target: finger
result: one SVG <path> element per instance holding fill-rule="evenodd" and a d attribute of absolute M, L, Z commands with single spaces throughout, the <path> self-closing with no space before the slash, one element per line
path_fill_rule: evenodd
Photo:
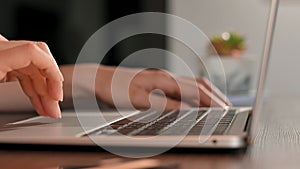
<path fill-rule="evenodd" d="M 17 72 L 15 72 L 15 76 L 19 79 L 21 86 L 24 92 L 30 99 L 32 104 L 38 113 L 38 114 L 55 118 L 60 118 L 61 116 L 61 111 L 59 107 L 58 101 L 54 100 L 47 95 L 43 96 L 38 95 L 33 86 L 34 86 L 32 81 L 31 78 L 26 75 L 23 75 Z"/>
<path fill-rule="evenodd" d="M 41 74 L 35 66 L 31 64 L 28 67 L 17 70 L 17 72 L 18 72 L 27 76 L 30 77 L 31 80 L 35 91 L 36 91 L 38 95 L 43 96 L 48 95 L 47 84 L 46 85 L 46 80 Z"/>
<path fill-rule="evenodd" d="M 150 84 L 151 84 L 150 87 L 146 88 L 145 89 L 149 92 L 154 91 L 152 90 L 158 89 L 162 90 L 165 94 L 166 95 L 172 98 L 177 99 L 181 99 L 181 92 L 180 87 L 174 78 L 169 72 L 162 70 L 148 70 L 149 73 L 142 75 L 144 77 L 143 81 L 145 81 Z"/>
<path fill-rule="evenodd" d="M 188 93 L 186 92 L 182 92 L 183 98 L 188 99 L 189 99 L 189 104 L 192 100 L 193 105 L 199 106 L 203 107 L 216 106 L 214 99 L 214 98 L 211 94 L 203 85 L 198 83 L 194 80 L 181 79 L 177 79 L 177 82 L 180 83 L 181 89 L 188 88 L 186 89 L 191 89 L 193 90 Z M 217 103 L 219 103 L 218 101 Z"/>
<path fill-rule="evenodd" d="M 196 81 L 201 84 L 210 92 L 218 98 L 225 103 L 230 106 L 231 104 L 228 98 L 216 87 L 208 80 L 205 78 L 196 78 Z M 188 80 L 190 80 L 194 81 L 195 79 L 188 77 L 180 77 L 180 78 Z"/>
<path fill-rule="evenodd" d="M 48 90 L 48 91 L 50 95 L 51 96 L 55 98 L 57 98 L 61 101 L 63 101 L 63 90 L 62 92 L 63 87 L 63 83 L 60 81 L 52 80 L 47 78 Z M 52 56 L 52 55 L 49 48 L 47 44 L 43 42 L 36 42 L 34 43 L 40 47 L 40 49 L 41 49 L 49 55 Z M 42 74 L 43 72 L 44 71 L 46 70 L 41 70 Z M 61 74 L 62 79 L 63 81 L 63 75 Z M 54 60 L 55 64 L 57 63 Z M 58 94 L 57 91 L 60 91 Z M 59 70 L 59 73 L 62 73 L 60 72 Z"/>
<path fill-rule="evenodd" d="M 62 83 L 52 84 L 50 84 L 54 82 L 53 81 L 49 81 L 45 79 L 46 78 L 42 76 L 40 72 L 35 66 L 31 64 L 28 67 L 24 68 L 18 70 L 18 72 L 22 73 L 30 77 L 30 78 L 33 83 L 34 88 L 38 95 L 43 96 L 49 95 L 56 100 L 58 99 L 56 98 L 55 97 L 55 93 L 56 95 L 57 91 L 62 90 Z"/>
<path fill-rule="evenodd" d="M 62 81 L 52 80 L 47 78 L 46 81 L 48 89 L 47 89 L 50 96 L 56 100 L 63 101 L 63 83 Z"/>
<path fill-rule="evenodd" d="M 38 114 L 42 116 L 48 116 L 48 115 L 45 111 L 42 104 L 40 96 L 36 95 L 32 96 L 34 97 L 30 97 L 31 104 L 32 104 Z"/>
<path fill-rule="evenodd" d="M 54 77 L 50 79 L 58 79 L 63 80 L 63 76 L 62 75 L 59 71 L 58 67 L 53 57 L 48 54 L 49 50 L 47 50 L 46 44 L 41 42 L 36 42 L 38 43 L 27 43 L 23 45 L 17 46 L 14 47 L 6 50 L 2 50 L 0 55 L 3 59 L 3 62 L 8 63 L 10 67 L 9 68 L 17 69 L 25 67 L 32 63 L 38 67 L 38 68 L 50 72 L 46 74 L 50 77 Z M 48 69 L 49 69 L 54 71 L 48 71 Z M 4 43 L 8 43 L 10 42 L 6 42 Z"/>
<path fill-rule="evenodd" d="M 36 42 L 28 41 L 20 41 L 22 40 L 15 41 L 13 40 L 9 41 L 6 39 L 1 39 L 1 36 L 0 39 L 0 50 L 5 50 L 10 49 L 12 48 L 21 46 L 27 44 L 32 44 L 32 45 Z"/>
<path fill-rule="evenodd" d="M 6 76 L 6 81 L 9 82 L 14 81 L 18 81 L 18 79 L 14 74 L 13 76 L 12 72 L 8 72 Z"/>
<path fill-rule="evenodd" d="M 196 81 L 204 85 L 204 87 L 205 87 L 214 95 L 229 106 L 233 106 L 232 105 L 230 101 L 219 89 L 208 80 L 205 78 L 199 78 L 195 79 L 198 80 Z"/>
<path fill-rule="evenodd" d="M 39 97 L 35 91 L 33 87 L 33 85 L 29 77 L 25 76 L 22 75 L 16 72 L 11 72 L 12 75 L 13 73 L 15 77 L 18 78 L 18 79 L 23 90 L 25 94 L 29 97 L 31 102 L 33 106 L 36 110 L 38 114 L 42 115 L 46 115 L 46 114 L 44 110 L 43 106 Z"/>
<path fill-rule="evenodd" d="M 201 94 L 199 95 L 202 95 L 200 102 L 200 104 L 202 104 L 206 106 L 215 107 L 221 107 L 225 109 L 229 108 L 228 107 L 226 104 L 212 93 L 204 86 L 201 84 L 198 85 L 200 90 L 199 90 Z"/>
<path fill-rule="evenodd" d="M 41 49 L 48 54 L 52 56 L 52 54 L 47 44 L 43 42 L 34 42 L 36 45 L 40 47 L 40 49 Z"/>
<path fill-rule="evenodd" d="M 43 42 L 35 41 L 18 40 L 17 41 L 13 40 L 8 41 L 8 40 L 3 37 L 5 39 L 1 39 L 1 36 L 0 38 L 0 50 L 4 50 L 12 48 L 21 46 L 26 45 L 35 45 L 48 54 L 52 55 L 49 48 L 47 44 Z"/>
<path fill-rule="evenodd" d="M 135 89 L 139 91 L 133 92 L 130 93 L 136 93 L 130 95 L 130 100 L 132 104 L 135 108 L 140 109 L 144 109 L 148 108 L 162 110 L 169 110 L 176 109 L 180 108 L 181 105 L 185 107 L 189 107 L 184 103 L 179 102 L 181 101 L 176 100 L 160 95 L 155 94 L 154 92 L 150 93 L 148 91 L 139 89 Z"/>
<path fill-rule="evenodd" d="M 199 103 L 202 103 L 202 105 L 209 106 L 220 106 L 224 108 L 227 106 L 231 106 L 231 104 L 225 95 L 220 92 L 214 85 L 207 80 L 203 78 L 199 78 L 195 79 L 188 77 L 180 77 L 179 76 L 178 81 L 191 85 L 194 85 L 196 79 L 197 83 L 196 81 L 200 95 L 201 100 L 199 100 Z"/>
<path fill-rule="evenodd" d="M 212 105 L 211 104 L 211 99 L 207 94 L 200 90 L 199 85 L 196 81 L 197 80 L 188 80 L 176 77 L 169 73 L 165 71 L 161 70 L 157 70 L 152 72 L 154 73 L 151 78 L 145 76 L 145 80 L 147 80 L 151 79 L 152 87 L 150 90 L 159 89 L 161 89 L 168 97 L 173 98 L 177 100 L 181 100 L 188 103 L 192 105 L 198 106 L 200 106 L 200 104 L 208 106 Z M 198 101 L 197 105 L 195 105 L 195 104 L 194 100 L 197 99 Z"/>
<path fill-rule="evenodd" d="M 227 108 L 227 105 L 221 100 L 217 97 L 208 89 L 203 84 L 199 83 L 192 79 L 184 78 L 179 78 L 177 81 L 181 84 L 185 84 L 181 86 L 184 86 L 190 88 L 194 88 L 196 84 L 197 88 L 197 90 L 194 89 L 194 92 L 199 94 L 200 97 L 197 97 L 193 100 L 197 99 L 198 101 L 199 106 L 212 107 L 218 107 Z"/>
<path fill-rule="evenodd" d="M 52 97 L 57 100 L 62 100 L 63 96 L 62 85 L 63 77 L 54 59 L 50 56 L 44 52 L 40 48 L 35 45 L 29 44 L 28 44 L 16 47 L 7 50 L 1 51 L 0 56 L 1 61 L 0 66 L 2 68 L 1 72 L 5 72 L 2 75 L 12 70 L 14 70 L 26 67 L 30 65 L 31 63 L 41 70 L 42 75 L 46 77 L 47 78 L 47 82 L 49 82 L 49 89 L 48 87 L 49 92 L 52 91 L 51 94 Z M 53 89 L 57 89 L 54 91 L 53 93 Z"/>
<path fill-rule="evenodd" d="M 50 96 L 61 101 L 63 101 L 63 85 L 62 81 L 64 80 L 63 76 L 60 71 L 54 59 L 53 58 L 49 48 L 48 47 L 45 43 L 41 42 L 36 42 L 36 43 L 40 48 L 41 49 L 50 56 L 51 56 L 50 59 L 54 62 L 53 65 L 56 66 L 55 71 L 60 75 L 60 79 L 56 79 L 55 76 L 52 78 L 47 78 L 46 80 L 48 88 L 48 93 L 49 91 Z M 46 77 L 49 77 L 49 75 L 51 76 L 54 69 L 48 69 L 46 68 L 39 71 Z"/>
<path fill-rule="evenodd" d="M 50 97 L 46 95 L 47 96 L 42 96 L 41 99 L 42 104 L 46 114 L 51 117 L 56 118 L 61 118 L 61 112 L 58 101 L 54 100 Z"/>
<path fill-rule="evenodd" d="M 50 95 L 51 96 L 55 98 L 57 98 L 61 101 L 63 101 L 63 83 L 60 81 L 53 80 L 49 79 L 47 79 L 48 89 L 48 91 Z M 40 47 L 40 49 L 41 49 L 49 55 L 52 56 L 52 55 L 48 46 L 49 45 L 47 45 L 43 42 L 35 42 L 36 45 Z M 63 78 L 62 74 L 61 74 L 62 78 L 63 80 Z M 61 73 L 61 72 L 59 70 L 59 73 Z M 43 74 L 43 69 L 42 72 Z M 59 91 L 61 92 L 56 92 Z"/>

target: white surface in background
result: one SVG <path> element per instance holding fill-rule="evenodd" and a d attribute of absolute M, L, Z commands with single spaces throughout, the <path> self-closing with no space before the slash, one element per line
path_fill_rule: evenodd
<path fill-rule="evenodd" d="M 264 33 L 266 22 L 266 18 L 269 1 L 260 0 L 246 1 L 232 0 L 234 1 L 207 1 L 191 0 L 187 1 L 177 0 L 171 0 L 169 12 L 184 18 L 188 20 L 203 30 L 210 36 L 215 33 L 219 33 L 225 30 L 243 30 L 247 31 L 247 43 L 251 44 L 248 49 L 248 54 L 252 55 L 254 54 L 258 56 L 257 59 L 261 55 Z M 300 76 L 299 78 L 300 70 L 300 22 L 299 18 L 300 14 L 300 1 L 280 1 L 279 6 L 279 10 L 272 49 L 269 69 L 266 88 L 268 93 L 274 95 L 289 95 L 300 96 Z M 177 62 L 169 58 L 168 65 L 171 70 L 180 74 L 184 74 Z M 171 44 L 171 48 L 181 55 L 183 58 L 190 53 L 182 48 L 181 45 L 175 44 Z M 219 26 L 226 22 L 226 18 L 232 22 L 233 27 L 223 26 Z M 193 70 L 197 71 L 197 65 L 191 61 L 187 60 L 192 66 Z M 220 15 L 215 15 L 216 11 L 225 11 Z M 252 8 L 254 4 L 260 4 L 256 8 Z M 210 29 L 213 24 L 215 29 Z"/>

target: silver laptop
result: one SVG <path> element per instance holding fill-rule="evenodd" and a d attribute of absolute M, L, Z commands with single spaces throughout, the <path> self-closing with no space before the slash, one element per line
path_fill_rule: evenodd
<path fill-rule="evenodd" d="M 272 39 L 278 4 L 278 0 L 272 0 L 270 8 L 269 16 L 263 51 L 262 62 L 260 65 L 260 73 L 255 102 L 254 106 L 246 107 L 233 107 L 229 109 L 215 108 L 194 108 L 183 110 L 174 110 L 166 112 L 158 112 L 154 110 L 127 110 L 119 111 L 109 110 L 103 111 L 99 116 L 99 112 L 86 110 L 81 112 L 68 111 L 64 111 L 62 119 L 53 119 L 40 116 L 8 124 L 0 132 L 0 143 L 19 144 L 65 145 L 86 146 L 99 146 L 108 150 L 114 151 L 118 148 L 128 148 L 125 150 L 133 150 L 140 151 L 146 148 L 158 148 L 165 150 L 172 148 L 194 148 L 217 149 L 239 149 L 247 147 L 251 138 L 251 132 L 256 131 L 254 130 L 257 114 L 262 101 L 263 90 Z"/>

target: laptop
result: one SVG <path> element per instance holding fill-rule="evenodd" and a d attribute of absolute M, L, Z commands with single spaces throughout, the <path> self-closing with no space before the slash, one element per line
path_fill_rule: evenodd
<path fill-rule="evenodd" d="M 158 112 L 154 110 L 124 110 L 120 111 L 110 110 L 105 110 L 100 113 L 92 110 L 87 110 L 80 112 L 72 110 L 63 112 L 61 119 L 53 119 L 39 116 L 16 122 L 5 125 L 0 131 L 0 143 L 9 144 L 60 145 L 83 146 L 98 146 L 110 151 L 115 152 L 124 147 L 126 151 L 142 152 L 148 148 L 153 149 L 158 148 L 157 153 L 165 151 L 173 148 L 212 149 L 242 149 L 247 147 L 251 141 L 253 132 L 255 132 L 255 125 L 263 97 L 263 91 L 266 75 L 268 62 L 272 39 L 278 5 L 278 0 L 272 0 L 269 15 L 264 45 L 262 60 L 260 67 L 260 72 L 255 102 L 252 107 L 233 107 L 226 109 L 213 107 L 209 108 L 193 108 L 182 110 L 173 110 L 165 112 Z"/>

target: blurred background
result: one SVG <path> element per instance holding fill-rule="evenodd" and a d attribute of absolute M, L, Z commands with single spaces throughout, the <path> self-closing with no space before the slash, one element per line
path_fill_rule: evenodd
<path fill-rule="evenodd" d="M 173 14 L 183 18 L 191 22 L 204 32 L 217 50 L 211 54 L 208 49 L 206 56 L 211 64 L 206 66 L 214 66 L 216 51 L 224 66 L 227 80 L 227 93 L 231 96 L 253 96 L 254 90 L 256 86 L 258 66 L 262 52 L 269 4 L 269 0 L 254 0 L 250 1 L 230 0 L 226 1 L 220 0 L 203 1 L 195 0 L 184 1 L 180 0 L 129 0 L 125 1 L 109 0 L 61 0 L 57 1 L 49 0 L 10 0 L 1 2 L 0 9 L 0 33 L 10 39 L 24 39 L 40 41 L 45 41 L 49 46 L 55 58 L 60 65 L 75 63 L 78 55 L 83 45 L 94 32 L 111 21 L 126 15 L 141 12 L 163 12 Z M 273 96 L 300 95 L 298 88 L 300 81 L 297 77 L 300 68 L 299 64 L 300 60 L 299 42 L 300 36 L 300 22 L 298 18 L 300 14 L 300 2 L 293 0 L 283 0 L 280 4 L 272 51 L 267 84 L 267 91 Z M 195 59 L 196 57 L 192 50 L 180 42 L 162 35 L 152 34 L 144 34 L 130 37 L 116 44 L 106 55 L 102 63 L 106 65 L 118 65 L 129 55 L 144 48 L 159 48 L 171 51 L 182 58 L 196 75 L 205 76 L 205 70 Z M 187 72 L 179 61 L 170 56 L 162 57 L 149 56 L 142 58 L 135 58 L 132 62 L 127 62 L 122 66 L 135 67 L 151 67 L 151 65 L 168 70 L 181 75 L 187 75 Z M 118 31 L 124 31 L 140 26 L 128 23 Z M 165 24 L 157 25 L 168 31 L 173 31 L 166 20 Z M 218 79 L 219 73 L 211 73 L 211 78 Z M 148 21 L 140 21 L 139 24 L 144 24 Z M 112 36 L 114 32 L 106 37 Z"/>
<path fill-rule="evenodd" d="M 10 39 L 27 39 L 39 41 L 45 41 L 49 46 L 55 58 L 59 64 L 74 64 L 81 49 L 91 35 L 100 28 L 111 21 L 123 16 L 139 12 L 148 11 L 155 11 L 162 12 L 166 11 L 166 1 L 161 1 L 151 2 L 151 0 L 134 0 L 128 1 L 106 0 L 91 0 L 87 1 L 77 0 L 64 0 L 60 1 L 46 0 L 13 0 L 2 2 L 0 8 L 0 19 L 1 21 L 0 32 Z M 164 48 L 166 43 L 163 37 L 156 35 L 144 35 L 133 37 L 126 39 L 115 46 L 109 53 L 102 64 L 113 65 L 118 65 L 123 58 L 135 51 L 148 47 Z M 132 25 L 129 23 L 121 29 L 125 30 L 138 25 Z M 165 65 L 165 60 L 157 61 L 161 66 Z"/>

